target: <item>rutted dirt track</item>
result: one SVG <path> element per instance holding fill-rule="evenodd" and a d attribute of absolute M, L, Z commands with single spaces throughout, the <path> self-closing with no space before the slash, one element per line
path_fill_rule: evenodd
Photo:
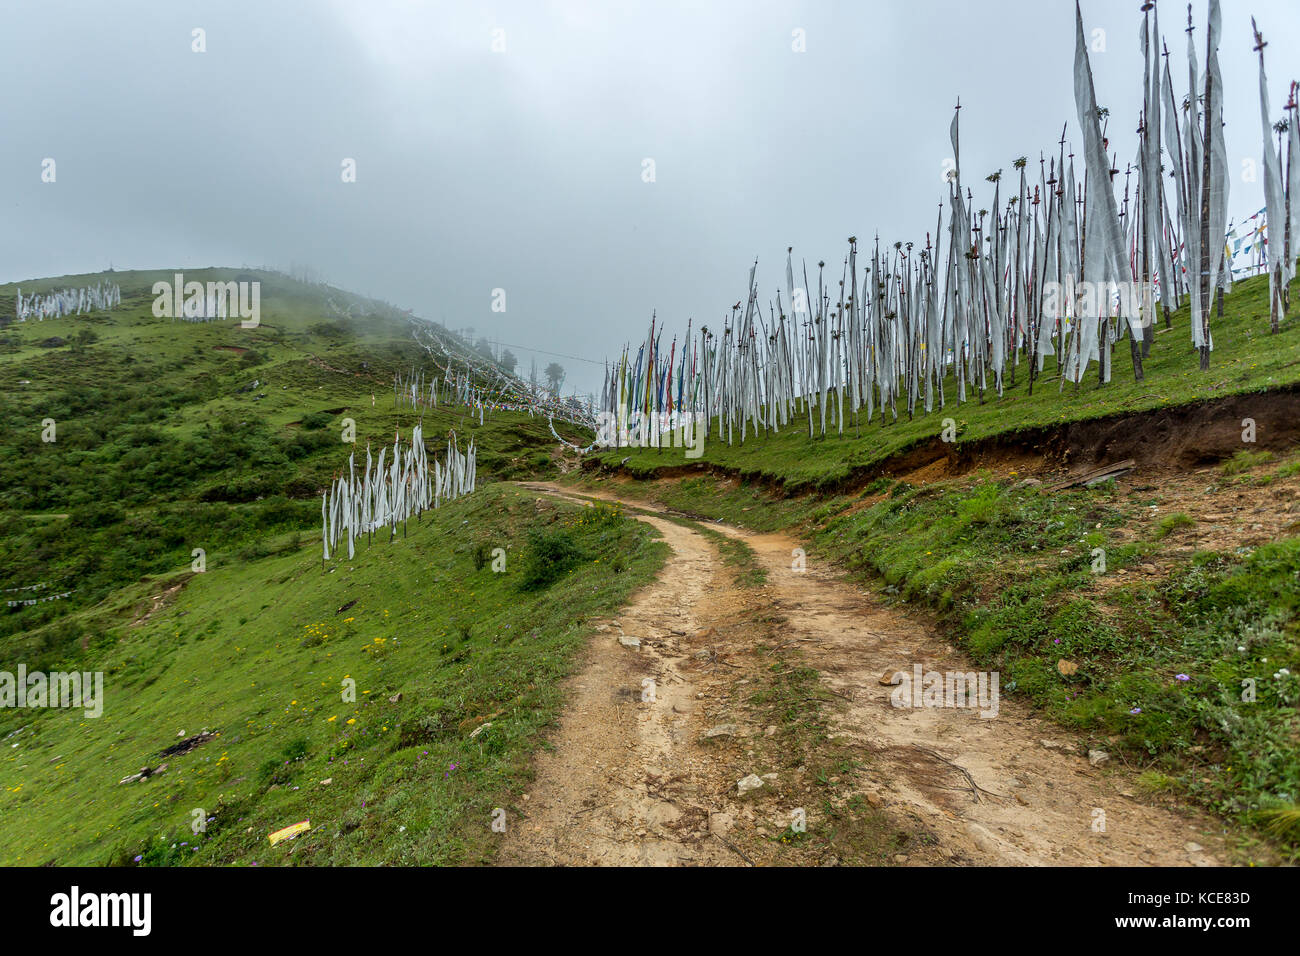
<path fill-rule="evenodd" d="M 526 819 L 509 834 L 501 861 L 530 864 L 716 864 L 741 861 L 721 841 L 709 838 L 709 812 L 719 796 L 708 784 L 707 756 L 695 741 L 701 729 L 693 718 L 698 700 L 696 682 L 682 674 L 694 649 L 688 640 L 728 610 L 720 558 L 701 536 L 668 520 L 643 518 L 661 533 L 673 551 L 657 581 L 641 590 L 612 627 L 596 635 L 580 673 L 570 682 L 568 702 L 553 749 L 538 757 L 538 784 L 527 798 Z M 640 647 L 626 646 L 619 637 L 639 640 Z"/>
<path fill-rule="evenodd" d="M 1112 764 L 1098 769 L 1057 743 L 1063 733 L 1005 697 L 991 720 L 971 708 L 894 708 L 881 676 L 919 664 L 927 671 L 969 671 L 975 669 L 928 627 L 880 604 L 809 555 L 806 571 L 792 570 L 793 539 L 709 525 L 749 546 L 768 575 L 759 589 L 739 589 L 707 536 L 654 514 L 639 516 L 661 532 L 673 552 L 660 576 L 591 644 L 578 675 L 570 680 L 568 704 L 550 749 L 537 759 L 538 776 L 523 808 L 528 815 L 507 835 L 500 862 L 520 864 L 739 864 L 770 861 L 771 855 L 739 850 L 737 834 L 758 825 L 737 795 L 735 770 L 722 765 L 701 735 L 715 723 L 708 702 L 723 697 L 727 682 L 742 680 L 737 671 L 701 663 L 746 650 L 744 629 L 733 626 L 738 611 L 764 601 L 784 620 L 783 629 L 834 694 L 833 733 L 860 753 L 866 767 L 863 789 L 873 805 L 934 835 L 939 850 L 931 862 L 982 865 L 1217 865 L 1230 859 L 1213 820 L 1148 804 L 1139 797 L 1129 772 Z M 583 495 L 540 482 L 523 487 L 560 498 L 620 500 L 611 495 Z M 654 681 L 654 701 L 642 700 L 647 679 Z M 651 505 L 627 500 L 628 508 L 655 511 Z M 639 638 L 639 649 L 619 641 L 620 636 Z"/>

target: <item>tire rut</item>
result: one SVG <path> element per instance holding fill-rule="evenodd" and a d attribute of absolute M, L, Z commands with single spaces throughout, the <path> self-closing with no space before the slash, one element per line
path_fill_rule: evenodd
<path fill-rule="evenodd" d="M 637 516 L 660 532 L 672 552 L 660 574 L 611 623 L 601 624 L 565 688 L 567 704 L 549 748 L 536 759 L 536 779 L 519 810 L 528 815 L 509 827 L 497 861 L 509 865 L 717 865 L 742 863 L 745 858 L 712 833 L 712 808 L 723 804 L 726 782 L 710 771 L 710 756 L 698 741 L 703 718 L 700 712 L 709 692 L 693 655 L 711 642 L 701 636 L 736 611 L 726 598 L 732 591 L 716 549 L 702 536 L 663 518 Z M 560 498 L 555 489 L 524 483 L 525 488 Z M 623 639 L 636 639 L 640 646 L 628 646 Z"/>

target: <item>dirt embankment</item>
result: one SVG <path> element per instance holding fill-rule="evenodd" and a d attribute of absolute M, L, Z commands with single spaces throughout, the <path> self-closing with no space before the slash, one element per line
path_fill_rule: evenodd
<path fill-rule="evenodd" d="M 849 493 L 880 477 L 900 478 L 917 485 L 987 469 L 997 474 L 1040 475 L 1082 471 L 1095 466 L 1132 458 L 1142 471 L 1183 470 L 1220 462 L 1243 450 L 1281 452 L 1300 445 L 1300 388 L 1291 387 L 1264 392 L 1239 394 L 1212 400 L 1014 431 L 982 439 L 949 443 L 937 437 L 926 439 L 874 465 L 857 470 L 837 485 L 818 489 L 824 493 Z M 656 470 L 656 477 L 670 478 L 708 473 L 720 477 L 735 477 L 737 470 L 703 463 L 667 465 Z M 584 469 L 620 473 L 625 469 L 588 459 Z M 777 493 L 782 490 L 780 481 L 755 479 Z"/>

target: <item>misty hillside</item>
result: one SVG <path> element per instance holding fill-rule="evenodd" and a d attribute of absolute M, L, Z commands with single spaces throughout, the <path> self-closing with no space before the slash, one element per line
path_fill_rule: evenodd
<path fill-rule="evenodd" d="M 477 441 L 483 478 L 511 478 L 551 473 L 547 421 L 512 412 L 495 412 L 481 425 L 468 409 L 397 410 L 393 396 L 394 375 L 434 371 L 435 360 L 413 337 L 414 330 L 470 354 L 472 347 L 455 334 L 372 300 L 276 274 L 227 269 L 186 272 L 186 281 L 260 281 L 261 316 L 258 328 L 244 329 L 236 318 L 199 323 L 153 316 L 153 283 L 173 280 L 174 272 L 120 272 L 55 278 L 0 287 L 0 388 L 6 396 L 0 419 L 0 479 L 7 491 L 0 509 L 0 586 L 9 590 L 41 584 L 51 593 L 73 592 L 67 598 L 0 615 L 0 635 L 16 635 L 47 664 L 87 637 L 72 623 L 58 624 L 71 609 L 93 605 L 138 578 L 188 566 L 192 549 L 202 547 L 210 557 L 253 546 L 270 533 L 319 529 L 320 495 L 353 446 L 342 441 L 345 417 L 355 420 L 356 448 L 389 444 L 423 416 L 426 435 L 445 441 L 449 432 Z M 16 296 L 101 283 L 120 285 L 120 307 L 43 320 L 14 321 Z M 51 442 L 43 421 L 55 423 Z"/>
<path fill-rule="evenodd" d="M 0 717 L 5 749 L 0 770 L 0 858 L 5 863 L 261 863 L 269 831 L 304 817 L 330 820 L 331 830 L 286 847 L 323 863 L 452 863 L 488 859 L 487 829 L 468 826 L 526 778 L 527 756 L 560 705 L 556 687 L 583 635 L 583 611 L 618 602 L 659 563 L 646 531 L 613 511 L 575 521 L 577 507 L 535 504 L 525 493 L 494 481 L 556 474 L 555 443 L 546 417 L 453 404 L 415 408 L 394 402 L 394 375 L 431 377 L 450 351 L 460 388 L 503 386 L 506 370 L 455 364 L 474 347 L 448 331 L 371 300 L 275 274 L 203 269 L 185 279 L 260 281 L 261 324 L 245 330 L 235 318 L 199 323 L 154 317 L 152 284 L 171 273 L 113 273 L 21 283 L 1 290 L 0 383 L 6 394 L 0 449 L 6 494 L 0 507 L 0 583 L 12 604 L 0 610 L 0 655 L 27 668 L 104 674 L 103 712 L 4 710 Z M 403 521 L 401 529 L 362 538 L 355 558 L 321 562 L 321 493 L 346 466 L 349 453 L 407 440 L 419 421 L 433 454 L 449 439 L 478 448 L 480 493 Z M 121 284 L 121 306 L 79 315 L 14 322 L 19 285 L 24 297 L 101 283 Z M 487 714 L 496 730 L 476 735 L 473 763 L 462 750 L 464 732 Z"/>

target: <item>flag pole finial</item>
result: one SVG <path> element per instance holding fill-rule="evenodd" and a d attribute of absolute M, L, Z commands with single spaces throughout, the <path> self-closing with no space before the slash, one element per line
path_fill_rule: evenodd
<path fill-rule="evenodd" d="M 1253 33 L 1257 44 L 1253 47 L 1253 51 L 1261 53 L 1267 45 L 1257 27 L 1255 19 L 1252 15 L 1251 21 Z"/>

